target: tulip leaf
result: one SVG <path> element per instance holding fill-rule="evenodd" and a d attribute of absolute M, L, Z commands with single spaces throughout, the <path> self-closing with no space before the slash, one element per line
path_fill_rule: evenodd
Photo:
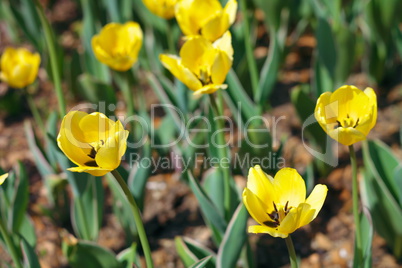
<path fill-rule="evenodd" d="M 110 84 L 108 84 L 100 80 L 89 74 L 85 73 L 79 76 L 78 80 L 80 87 L 80 92 L 82 92 L 85 98 L 92 103 L 97 103 L 104 102 L 104 111 L 101 111 L 100 105 L 96 108 L 106 115 L 115 114 L 107 108 L 109 104 L 116 104 L 116 97 L 113 89 Z"/>
<path fill-rule="evenodd" d="M 20 161 L 18 167 L 18 176 L 15 177 L 14 183 L 14 191 L 13 198 L 11 204 L 11 208 L 10 212 L 11 214 L 9 218 L 9 226 L 16 234 L 20 230 L 22 223 L 24 219 L 28 203 L 28 198 L 29 194 L 28 189 L 28 179 L 26 170 Z"/>
<path fill-rule="evenodd" d="M 224 215 L 225 211 L 224 204 L 224 186 L 223 177 L 219 169 L 215 168 L 210 168 L 212 169 L 207 170 L 204 176 L 203 181 L 203 187 L 205 191 L 208 195 L 210 199 L 214 204 L 221 214 L 222 215 Z"/>
<path fill-rule="evenodd" d="M 134 220 L 133 215 L 131 211 L 131 206 L 119 184 L 113 176 L 109 172 L 106 177 L 114 199 L 113 206 L 113 210 L 114 214 L 118 219 L 124 230 L 126 235 L 126 242 L 128 243 L 134 241 L 137 234 L 137 230 L 135 224 L 133 224 Z M 127 178 L 124 175 L 123 178 Z"/>
<path fill-rule="evenodd" d="M 228 89 L 226 91 L 229 95 L 235 105 L 236 106 L 240 105 L 242 106 L 237 109 L 240 110 L 245 122 L 247 122 L 249 119 L 259 115 L 259 113 L 255 105 L 249 97 L 241 84 L 239 79 L 233 69 L 231 69 L 226 77 L 226 81 L 228 85 Z"/>
<path fill-rule="evenodd" d="M 226 223 L 223 216 L 213 203 L 193 176 L 191 172 L 189 171 L 186 173 L 189 180 L 189 185 L 197 199 L 199 203 L 202 213 L 208 222 L 212 225 L 216 227 L 219 232 L 224 233 L 226 228 Z"/>
<path fill-rule="evenodd" d="M 247 220 L 249 216 L 248 211 L 241 202 L 233 215 L 231 220 L 227 228 L 223 239 L 218 251 L 217 260 L 217 268 L 226 268 L 236 267 L 236 263 L 240 255 L 240 253 L 247 239 L 246 226 L 247 228 Z"/>
<path fill-rule="evenodd" d="M 122 267 L 128 268 L 135 267 L 136 263 L 137 259 L 137 245 L 136 243 L 132 243 L 132 245 L 128 248 L 122 251 L 117 255 L 117 259 L 122 265 Z"/>
<path fill-rule="evenodd" d="M 193 252 L 189 249 L 184 241 L 181 237 L 177 236 L 176 238 L 175 236 L 175 244 L 176 250 L 179 256 L 185 267 L 188 267 L 192 265 L 198 261 L 198 259 Z"/>
<path fill-rule="evenodd" d="M 24 267 L 27 268 L 39 268 L 41 267 L 37 256 L 34 249 L 32 245 L 26 241 L 22 236 L 21 239 L 21 244 L 22 252 L 24 256 L 24 260 L 25 264 Z"/>
<path fill-rule="evenodd" d="M 362 268 L 360 267 L 368 268 L 372 267 L 372 242 L 374 234 L 374 230 L 371 218 L 370 212 L 366 209 L 364 212 L 359 214 L 360 221 L 360 225 L 359 228 L 362 235 L 362 257 L 363 259 L 359 262 L 360 261 L 356 258 L 356 254 L 354 255 L 353 264 L 353 268 Z M 357 250 L 356 245 L 356 240 L 355 243 L 355 247 L 354 252 L 358 251 Z"/>
<path fill-rule="evenodd" d="M 206 257 L 200 260 L 194 264 L 189 267 L 192 268 L 200 268 L 213 267 L 215 266 L 210 266 L 209 264 L 211 263 L 212 257 L 213 256 L 210 256 Z"/>
<path fill-rule="evenodd" d="M 402 222 L 402 211 L 401 206 L 397 197 L 393 195 L 391 187 L 395 187 L 396 182 L 393 180 L 393 176 L 387 177 L 388 174 L 397 167 L 395 164 L 395 160 L 389 148 L 379 141 L 363 142 L 363 157 L 366 169 L 365 168 L 362 192 L 362 199 L 371 212 L 373 223 L 377 232 L 385 239 L 397 258 L 402 256 L 402 227 L 400 223 Z M 384 171 L 385 167 L 392 170 Z"/>
<path fill-rule="evenodd" d="M 84 241 L 79 241 L 73 245 L 65 245 L 66 249 L 65 252 L 69 265 L 74 268 L 86 267 L 87 268 L 121 268 L 122 264 L 117 260 L 113 252 L 96 244 L 92 242 Z"/>
<path fill-rule="evenodd" d="M 35 232 L 34 225 L 31 219 L 27 213 L 25 213 L 25 214 L 22 221 L 21 227 L 20 227 L 18 232 L 31 247 L 35 247 L 37 240 Z"/>

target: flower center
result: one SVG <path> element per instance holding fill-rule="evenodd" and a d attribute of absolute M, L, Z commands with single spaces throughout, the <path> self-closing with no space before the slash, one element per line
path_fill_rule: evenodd
<path fill-rule="evenodd" d="M 207 85 L 211 83 L 211 77 L 209 73 L 208 68 L 207 66 L 203 66 L 200 68 L 200 72 L 199 79 L 201 82 L 203 86 Z"/>
<path fill-rule="evenodd" d="M 264 224 L 270 227 L 275 228 L 279 226 L 281 221 L 282 221 L 292 208 L 291 206 L 289 207 L 288 205 L 289 201 L 287 201 L 284 207 L 280 205 L 277 206 L 273 201 L 274 210 L 270 213 L 268 213 L 268 215 L 271 219 L 273 221 L 265 221 Z M 279 206 L 279 210 L 278 208 Z"/>
<path fill-rule="evenodd" d="M 345 127 L 343 128 L 351 127 L 355 128 L 357 127 L 359 122 L 359 117 L 355 122 L 355 119 L 350 117 L 348 113 L 345 119 L 341 120 L 342 121 L 337 120 L 338 126 L 336 127 Z"/>
<path fill-rule="evenodd" d="M 97 142 L 93 142 L 89 144 L 91 148 L 91 150 L 89 154 L 87 155 L 91 158 L 95 160 L 93 160 L 89 161 L 84 164 L 87 166 L 99 167 L 98 166 L 96 162 L 95 159 L 97 153 L 100 148 L 104 146 L 104 144 L 105 144 L 103 140 L 101 140 Z"/>

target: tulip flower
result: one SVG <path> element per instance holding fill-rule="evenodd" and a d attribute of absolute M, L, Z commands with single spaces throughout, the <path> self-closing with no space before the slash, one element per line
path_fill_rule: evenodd
<path fill-rule="evenodd" d="M 142 45 L 143 36 L 142 31 L 138 23 L 134 22 L 128 22 L 124 24 L 114 23 L 110 23 L 103 27 L 100 33 L 92 38 L 91 42 L 93 51 L 97 59 L 111 68 L 118 71 L 127 71 L 137 60 L 139 51 Z"/>
<path fill-rule="evenodd" d="M 6 174 L 0 175 L 0 185 L 2 185 L 6 179 L 7 179 L 9 174 L 8 173 L 4 173 Z"/>
<path fill-rule="evenodd" d="M 219 1 L 220 0 L 182 0 L 177 3 L 175 13 L 176 19 L 184 35 L 189 36 L 200 35 L 213 42 L 222 36 L 229 28 L 235 19 L 237 8 L 237 0 L 229 0 L 223 9 Z"/>
<path fill-rule="evenodd" d="M 77 166 L 67 169 L 74 172 L 86 172 L 95 176 L 102 176 L 111 171 L 115 170 L 120 164 L 121 158 L 124 154 L 126 150 L 127 144 L 128 131 L 124 129 L 120 121 L 114 122 L 101 113 L 96 112 L 90 114 L 80 111 L 71 111 L 63 118 L 60 130 L 57 139 L 58 146 L 63 152 Z"/>
<path fill-rule="evenodd" d="M 4 52 L 1 58 L 1 64 L 0 79 L 7 83 L 9 85 L 14 88 L 22 88 L 34 82 L 37 76 L 40 63 L 41 59 L 39 53 L 32 53 L 28 50 L 24 48 L 17 48 L 7 47 Z"/>
<path fill-rule="evenodd" d="M 315 117 L 325 132 L 332 138 L 344 145 L 349 146 L 355 143 L 366 139 L 366 137 L 372 128 L 375 126 L 377 118 L 377 100 L 375 92 L 372 88 L 366 88 L 363 92 L 354 86 L 346 85 L 339 88 L 332 93 L 328 92 L 323 93 L 319 98 L 315 109 Z"/>
<path fill-rule="evenodd" d="M 233 49 L 231 43 L 231 37 L 230 32 L 226 32 L 222 37 L 213 43 L 201 36 L 194 37 L 187 40 L 182 47 L 180 51 L 180 58 L 174 55 L 170 55 L 164 54 L 160 55 L 160 59 L 163 65 L 175 76 L 197 95 L 200 94 L 209 94 L 221 89 L 226 89 L 227 85 L 223 84 L 232 65 L 233 57 Z"/>
<path fill-rule="evenodd" d="M 247 185 L 243 192 L 243 202 L 250 214 L 259 225 L 249 226 L 248 232 L 253 233 L 264 233 L 269 234 L 274 237 L 286 238 L 297 229 L 309 223 L 314 220 L 321 209 L 327 194 L 327 186 L 319 184 L 315 186 L 309 197 L 306 200 L 306 189 L 305 182 L 295 169 L 289 168 L 284 168 L 278 171 L 274 178 L 264 173 L 259 165 L 249 169 Z"/>
<path fill-rule="evenodd" d="M 170 19 L 174 17 L 175 7 L 175 6 L 178 1 L 179 0 L 143 0 L 143 2 L 148 9 L 154 14 L 158 16 L 166 19 Z"/>

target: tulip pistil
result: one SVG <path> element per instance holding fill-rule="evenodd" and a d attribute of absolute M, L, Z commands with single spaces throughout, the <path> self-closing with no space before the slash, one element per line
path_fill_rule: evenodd
<path fill-rule="evenodd" d="M 353 118 L 350 118 L 349 114 L 347 114 L 346 119 L 344 119 L 342 123 L 338 120 L 337 119 L 338 126 L 336 127 L 345 127 L 343 128 L 351 127 L 355 128 L 357 127 L 359 122 L 359 118 L 357 118 L 356 123 Z"/>

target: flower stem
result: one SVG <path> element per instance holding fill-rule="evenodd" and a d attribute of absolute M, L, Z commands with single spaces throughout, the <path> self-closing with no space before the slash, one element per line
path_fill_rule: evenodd
<path fill-rule="evenodd" d="M 148 268 L 154 268 L 152 259 L 150 247 L 148 241 L 144 227 L 139 209 L 126 183 L 117 170 L 114 170 L 111 172 L 119 184 L 131 206 L 132 211 L 139 236 L 140 240 L 142 246 L 146 261 L 146 264 Z"/>
<path fill-rule="evenodd" d="M 353 212 L 355 224 L 356 247 L 355 258 L 357 259 L 357 263 L 361 263 L 362 257 L 362 239 L 360 229 L 359 207 L 358 185 L 357 176 L 357 169 L 356 156 L 355 151 L 353 145 L 349 146 L 350 157 L 352 169 L 352 188 L 353 208 Z"/>
<path fill-rule="evenodd" d="M 10 236 L 6 229 L 2 220 L 1 218 L 0 221 L 0 231 L 3 238 L 8 249 L 13 260 L 14 264 L 16 268 L 22 268 L 22 266 L 19 260 L 19 258 L 16 249 L 13 244 Z"/>
<path fill-rule="evenodd" d="M 289 236 L 285 238 L 286 244 L 288 249 L 289 255 L 290 260 L 291 268 L 296 268 L 298 267 L 297 258 L 294 247 L 290 234 Z"/>
<path fill-rule="evenodd" d="M 54 34 L 53 33 L 50 25 L 45 15 L 42 7 L 38 0 L 36 0 L 35 3 L 37 8 L 37 12 L 39 16 L 44 32 L 48 51 L 50 59 L 50 61 L 52 76 L 57 96 L 59 109 L 60 117 L 64 117 L 66 113 L 66 106 L 64 96 L 62 89 L 59 64 L 55 46 Z"/>
<path fill-rule="evenodd" d="M 221 163 L 227 159 L 228 159 L 227 148 L 225 145 L 225 141 L 224 132 L 222 131 L 223 127 L 222 121 L 221 117 L 223 116 L 223 100 L 219 95 L 218 98 L 220 103 L 220 107 L 218 107 L 214 94 L 210 94 L 210 100 L 214 115 L 218 120 L 216 120 L 217 128 L 217 146 L 219 158 Z M 229 221 L 231 217 L 231 200 L 230 177 L 230 173 L 229 168 L 220 163 L 219 168 L 222 172 L 224 180 L 224 198 L 225 218 Z"/>
<path fill-rule="evenodd" d="M 28 92 L 26 92 L 28 104 L 32 114 L 34 118 L 35 123 L 38 125 L 41 130 L 43 135 L 46 136 L 46 129 L 42 119 L 40 115 L 39 111 L 36 106 L 32 95 Z"/>
<path fill-rule="evenodd" d="M 251 82 L 252 89 L 253 91 L 254 99 L 257 97 L 259 84 L 258 86 L 259 77 L 257 69 L 257 65 L 254 57 L 253 50 L 251 44 L 251 40 L 249 39 L 250 35 L 250 28 L 248 19 L 247 14 L 247 9 L 246 0 L 241 0 L 241 5 L 240 3 L 242 13 L 243 15 L 243 30 L 245 38 L 244 37 L 245 45 L 246 57 L 247 59 Z"/>
<path fill-rule="evenodd" d="M 173 37 L 173 20 L 171 19 L 166 21 L 167 23 L 167 35 L 166 33 L 167 39 L 168 49 L 169 53 L 175 54 L 176 53 L 175 48 L 175 43 Z"/>

